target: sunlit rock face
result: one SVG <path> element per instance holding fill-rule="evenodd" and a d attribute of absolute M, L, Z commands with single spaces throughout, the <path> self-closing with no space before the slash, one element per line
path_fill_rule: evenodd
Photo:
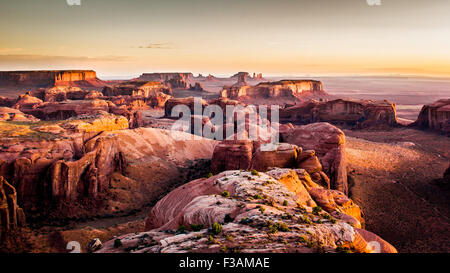
<path fill-rule="evenodd" d="M 319 159 L 322 165 L 323 171 L 330 177 L 330 188 L 338 190 L 346 194 L 348 193 L 347 170 L 347 166 L 345 150 L 345 145 L 346 141 L 345 134 L 338 128 L 328 123 L 315 123 L 307 125 L 300 126 L 287 130 L 281 134 L 281 141 L 296 145 L 303 148 L 305 156 L 309 154 L 306 150 L 313 150 Z M 310 160 L 306 162 L 300 154 L 298 166 L 306 168 L 316 165 Z"/>
<path fill-rule="evenodd" d="M 298 124 L 305 124 L 317 122 L 328 122 L 336 124 L 359 128 L 388 128 L 398 126 L 395 104 L 387 101 L 353 100 L 347 100 L 339 99 L 330 101 L 322 101 L 312 100 L 293 106 L 282 109 L 280 109 L 280 120 L 287 122 L 292 122 Z"/>
<path fill-rule="evenodd" d="M 439 131 L 448 136 L 450 136 L 450 99 L 445 99 L 434 102 L 435 103 L 424 106 L 421 111 L 417 120 L 410 126 L 416 127 L 438 131 Z"/>
<path fill-rule="evenodd" d="M 195 180 L 183 185 L 169 193 L 153 207 L 147 220 L 146 232 L 122 235 L 106 243 L 98 252 L 176 253 L 200 252 L 213 253 L 217 252 L 234 253 L 238 252 L 249 253 L 290 253 L 339 252 L 345 251 L 356 252 L 373 252 L 372 243 L 377 243 L 381 252 L 396 252 L 395 248 L 375 234 L 361 229 L 361 209 L 343 194 L 325 189 L 307 179 L 303 174 L 303 170 L 283 169 L 277 168 L 267 172 L 227 171 L 212 177 Z M 319 208 L 315 198 L 324 205 L 323 209 Z"/>
<path fill-rule="evenodd" d="M 154 81 L 130 81 L 110 87 L 106 87 L 102 90 L 103 96 L 139 96 L 143 97 L 148 98 L 156 92 L 161 92 L 169 95 L 172 94 L 171 88 L 160 82 Z"/>
<path fill-rule="evenodd" d="M 155 201 L 172 186 L 185 181 L 189 181 L 199 173 L 205 171 L 215 145 L 215 141 L 204 139 L 199 141 L 185 140 L 187 134 L 177 133 L 182 140 L 176 140 L 169 131 L 147 128 L 129 130 L 127 118 L 103 112 L 98 114 L 77 116 L 64 121 L 30 122 L 18 124 L 0 121 L 0 175 L 6 178 L 17 191 L 18 201 L 27 213 L 33 216 L 45 215 L 57 219 L 90 215 L 107 215 L 139 208 L 151 200 Z"/>
<path fill-rule="evenodd" d="M 189 84 L 195 76 L 191 73 L 145 73 L 138 77 L 137 80 L 144 81 L 155 81 L 162 82 L 174 89 L 189 89 Z"/>
<path fill-rule="evenodd" d="M 67 86 L 94 87 L 104 86 L 105 84 L 97 78 L 96 72 L 91 70 L 56 70 L 54 71 L 12 71 L 0 72 L 0 86 L 23 86 L 27 87 L 31 86 L 40 87 Z"/>
<path fill-rule="evenodd" d="M 250 86 L 246 83 L 245 78 L 239 77 L 239 82 L 232 86 L 226 86 L 221 93 L 221 96 L 225 98 L 238 99 L 245 97 L 254 98 L 285 98 L 298 99 L 319 96 L 327 96 L 327 93 L 323 89 L 321 81 L 307 80 L 284 80 L 276 82 L 264 82 L 254 86 Z"/>
<path fill-rule="evenodd" d="M 17 202 L 17 196 L 16 189 L 10 184 L 0 175 L 0 241 L 3 241 L 3 238 L 12 230 L 25 225 L 25 215 L 23 211 L 19 206 Z"/>

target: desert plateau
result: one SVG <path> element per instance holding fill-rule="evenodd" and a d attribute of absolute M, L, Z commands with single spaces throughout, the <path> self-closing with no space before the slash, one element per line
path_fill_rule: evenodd
<path fill-rule="evenodd" d="M 84 256 L 124 256 L 131 253 L 201 255 L 235 257 L 266 257 L 269 265 L 271 254 L 325 254 L 362 257 L 361 253 L 405 254 L 450 252 L 450 31 L 448 2 L 408 1 L 408 10 L 402 6 L 406 1 L 327 0 L 313 1 L 220 1 L 76 1 L 53 0 L 52 4 L 35 1 L 1 1 L 0 6 L 0 105 L 0 255 L 91 253 Z"/>

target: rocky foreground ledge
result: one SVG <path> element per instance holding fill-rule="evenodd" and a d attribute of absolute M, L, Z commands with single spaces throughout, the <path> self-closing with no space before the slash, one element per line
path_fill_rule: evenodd
<path fill-rule="evenodd" d="M 104 253 L 134 252 L 141 253 L 221 253 L 255 253 L 280 252 L 284 253 L 347 252 L 368 253 L 372 252 L 393 253 L 397 252 L 393 246 L 371 232 L 362 229 L 363 218 L 360 208 L 341 192 L 334 190 L 328 190 L 313 182 L 307 172 L 302 169 L 284 169 L 276 168 L 263 173 L 233 170 L 226 171 L 214 176 L 193 181 L 176 189 L 160 200 L 152 210 L 147 220 L 146 228 L 150 231 L 123 235 L 105 243 L 97 252 Z"/>

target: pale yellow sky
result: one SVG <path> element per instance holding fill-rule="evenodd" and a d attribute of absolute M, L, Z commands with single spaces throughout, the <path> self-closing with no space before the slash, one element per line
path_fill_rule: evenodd
<path fill-rule="evenodd" d="M 154 71 L 190 71 L 197 73 L 226 75 L 238 71 L 261 72 L 268 75 L 411 74 L 441 76 L 450 76 L 450 0 L 382 0 L 382 6 L 369 6 L 366 0 L 223 0 L 81 0 L 82 6 L 68 6 L 65 0 L 19 0 L 21 1 L 0 1 L 0 70 L 63 69 L 95 69 L 100 76 L 131 76 Z"/>

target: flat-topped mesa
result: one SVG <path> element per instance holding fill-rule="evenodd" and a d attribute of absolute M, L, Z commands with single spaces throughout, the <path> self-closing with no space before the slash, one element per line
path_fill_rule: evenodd
<path fill-rule="evenodd" d="M 130 81 L 128 82 L 122 83 L 111 87 L 109 86 L 103 88 L 102 92 L 104 96 L 137 96 L 148 97 L 154 92 L 162 92 L 166 94 L 172 94 L 171 88 L 158 81 Z"/>
<path fill-rule="evenodd" d="M 31 87 L 42 87 L 65 86 L 92 87 L 98 87 L 106 85 L 97 78 L 96 72 L 92 70 L 54 70 L 52 71 L 4 71 L 0 72 L 0 86 Z"/>
<path fill-rule="evenodd" d="M 422 109 L 417 120 L 409 126 L 425 129 L 429 129 L 442 132 L 448 136 L 450 136 L 450 99 L 442 99 L 428 105 L 425 105 Z"/>
<path fill-rule="evenodd" d="M 301 100 L 304 98 L 316 98 L 314 97 L 323 98 L 329 96 L 323 89 L 322 83 L 320 81 L 310 80 L 282 80 L 275 82 L 264 82 L 254 86 L 238 84 L 224 87 L 221 96 L 225 98 L 236 99 L 255 98 L 264 98 L 268 99 L 273 98 L 280 98 L 297 99 Z"/>
<path fill-rule="evenodd" d="M 356 128 L 386 128 L 393 127 L 398 125 L 396 111 L 396 105 L 388 101 L 354 100 L 337 99 L 330 101 L 320 101 L 312 100 L 293 106 L 282 109 L 280 109 L 280 120 L 283 122 L 291 122 L 297 124 L 306 124 L 318 122 L 327 122 L 335 124 L 348 126 Z"/>
<path fill-rule="evenodd" d="M 187 73 L 145 73 L 140 76 L 135 80 L 142 81 L 155 81 L 164 83 L 175 89 L 189 89 L 189 84 L 194 77 L 193 73 Z"/>

